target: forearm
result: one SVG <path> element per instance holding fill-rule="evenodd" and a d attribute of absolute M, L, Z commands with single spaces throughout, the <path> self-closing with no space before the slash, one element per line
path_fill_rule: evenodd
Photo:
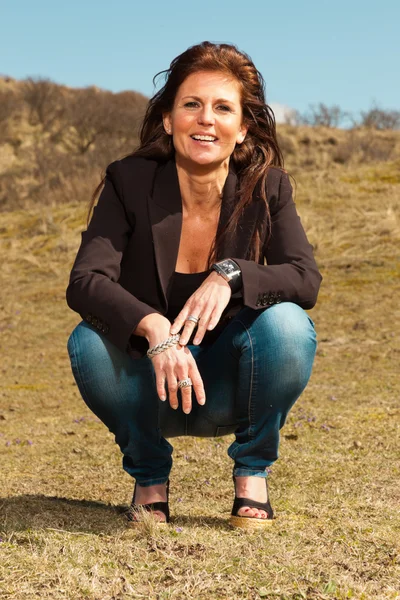
<path fill-rule="evenodd" d="M 158 313 L 152 313 L 145 316 L 139 323 L 131 334 L 146 338 L 150 347 L 160 343 L 170 336 L 170 331 L 171 323 L 167 318 Z"/>

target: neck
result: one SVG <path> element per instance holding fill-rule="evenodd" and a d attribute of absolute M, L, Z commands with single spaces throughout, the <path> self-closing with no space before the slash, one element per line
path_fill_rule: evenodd
<path fill-rule="evenodd" d="M 222 193 L 229 170 L 229 159 L 217 167 L 214 166 L 190 165 L 183 163 L 177 156 L 176 163 L 183 208 L 190 212 L 193 209 L 209 211 L 215 208 L 221 207 Z"/>

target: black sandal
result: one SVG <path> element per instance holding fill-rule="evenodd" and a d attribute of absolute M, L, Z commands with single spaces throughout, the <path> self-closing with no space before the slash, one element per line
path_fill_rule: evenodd
<path fill-rule="evenodd" d="M 134 492 L 131 504 L 129 510 L 128 508 L 127 517 L 130 526 L 134 526 L 139 524 L 141 522 L 135 517 L 139 514 L 141 509 L 142 509 L 148 512 L 161 511 L 165 516 L 167 520 L 158 522 L 159 525 L 164 525 L 170 522 L 169 503 L 169 479 L 166 485 L 167 499 L 166 503 L 161 501 L 152 503 L 144 504 L 139 504 L 141 505 L 135 503 L 136 489 L 136 482 L 135 485 Z"/>
<path fill-rule="evenodd" d="M 246 529 L 260 529 L 271 524 L 274 519 L 274 514 L 269 499 L 267 479 L 265 479 L 267 490 L 268 498 L 267 502 L 263 503 L 253 500 L 245 498 L 239 498 L 235 496 L 231 516 L 229 522 L 231 526 Z M 242 507 L 257 508 L 255 509 L 264 510 L 267 514 L 267 518 L 262 518 L 242 516 L 238 516 L 238 512 Z"/>

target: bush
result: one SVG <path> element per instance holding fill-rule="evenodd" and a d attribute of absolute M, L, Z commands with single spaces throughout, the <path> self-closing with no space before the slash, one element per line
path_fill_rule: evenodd
<path fill-rule="evenodd" d="M 380 130 L 385 130 L 390 129 L 392 130 L 400 128 L 400 111 L 392 110 L 386 110 L 376 107 L 374 107 L 368 111 L 361 113 L 361 126 L 368 127 Z"/>
<path fill-rule="evenodd" d="M 375 162 L 380 162 L 390 160 L 393 156 L 396 143 L 395 138 L 384 138 L 357 131 L 351 131 L 347 139 L 343 142 L 337 145 L 332 156 L 333 161 L 337 163 L 344 164 L 351 161 L 368 163 Z"/>
<path fill-rule="evenodd" d="M 339 127 L 345 123 L 348 119 L 352 119 L 350 113 L 342 110 L 337 104 L 330 107 L 320 102 L 318 105 L 310 105 L 308 112 L 302 114 L 298 112 L 296 114 L 296 120 L 299 125 L 308 125 L 314 127 L 320 126 L 329 127 Z"/>

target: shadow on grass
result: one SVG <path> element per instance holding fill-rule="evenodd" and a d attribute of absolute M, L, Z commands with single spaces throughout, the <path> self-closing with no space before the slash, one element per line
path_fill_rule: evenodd
<path fill-rule="evenodd" d="M 56 496 L 34 495 L 27 494 L 13 497 L 0 499 L 0 531 L 7 533 L 39 529 L 53 529 L 65 531 L 98 534 L 111 534 L 124 531 L 128 528 L 124 515 L 129 506 L 123 505 L 112 506 L 96 501 L 70 499 Z M 228 518 L 197 515 L 178 515 L 171 518 L 171 526 L 202 527 L 223 530 L 229 529 Z"/>
<path fill-rule="evenodd" d="M 27 494 L 13 497 L 0 499 L 0 530 L 6 533 L 31 529 L 51 528 L 74 532 L 82 532 L 98 534 L 109 534 L 124 530 L 126 526 L 123 513 L 127 510 L 128 506 L 112 506 L 99 502 L 94 501 L 70 499 L 56 496 L 34 495 Z"/>

